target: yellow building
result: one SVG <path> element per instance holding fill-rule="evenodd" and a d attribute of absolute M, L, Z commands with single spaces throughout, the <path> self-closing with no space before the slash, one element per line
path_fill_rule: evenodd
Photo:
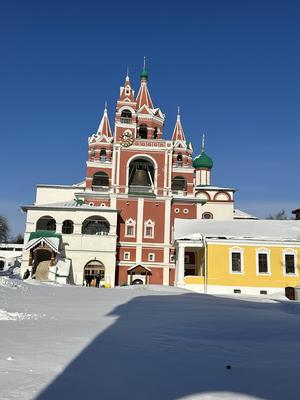
<path fill-rule="evenodd" d="M 176 266 L 175 285 L 203 293 L 230 294 L 236 293 L 249 294 L 261 294 L 284 293 L 286 287 L 294 287 L 300 284 L 299 272 L 300 258 L 300 221 L 248 220 L 219 221 L 215 220 L 186 220 L 176 219 L 174 230 L 174 239 L 176 250 Z"/>

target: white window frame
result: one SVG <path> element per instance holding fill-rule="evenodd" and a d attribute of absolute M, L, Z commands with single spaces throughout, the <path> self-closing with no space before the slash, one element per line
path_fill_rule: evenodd
<path fill-rule="evenodd" d="M 129 219 L 125 221 L 125 237 L 130 237 L 132 238 L 136 236 L 136 221 L 131 218 L 129 218 Z M 129 226 L 133 227 L 133 233 L 132 235 L 127 233 L 127 229 Z"/>
<path fill-rule="evenodd" d="M 239 247 L 233 247 L 229 249 L 229 273 L 235 275 L 243 275 L 244 273 L 244 249 Z M 232 253 L 239 253 L 241 257 L 241 271 L 233 271 L 232 264 Z"/>
<path fill-rule="evenodd" d="M 125 251 L 124 254 L 124 259 L 125 261 L 129 261 L 130 259 L 130 251 Z"/>
<path fill-rule="evenodd" d="M 282 256 L 283 274 L 285 276 L 298 276 L 298 272 L 297 257 L 297 251 L 293 249 L 284 249 L 282 252 Z M 285 255 L 293 255 L 294 257 L 295 272 L 293 273 L 287 273 L 286 270 L 286 264 Z"/>
<path fill-rule="evenodd" d="M 144 227 L 144 238 L 154 238 L 154 227 L 155 223 L 150 219 L 146 221 L 145 220 Z M 151 230 L 152 234 L 151 235 L 147 235 L 147 227 L 151 227 L 153 229 Z"/>
<path fill-rule="evenodd" d="M 256 274 L 259 276 L 269 276 L 271 275 L 271 271 L 270 254 L 270 250 L 265 248 L 261 248 L 256 250 Z M 259 272 L 259 254 L 267 254 L 267 258 L 268 272 Z"/>
<path fill-rule="evenodd" d="M 148 253 L 148 261 L 153 262 L 155 261 L 155 254 L 153 253 Z"/>

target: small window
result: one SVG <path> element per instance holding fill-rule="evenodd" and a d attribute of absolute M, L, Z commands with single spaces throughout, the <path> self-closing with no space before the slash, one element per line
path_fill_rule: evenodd
<path fill-rule="evenodd" d="M 170 255 L 170 262 L 173 262 L 171 263 L 175 262 L 175 255 Z"/>
<path fill-rule="evenodd" d="M 296 273 L 296 268 L 295 258 L 296 260 L 295 254 L 285 254 L 284 256 L 285 270 L 285 274 L 288 275 L 295 275 Z"/>
<path fill-rule="evenodd" d="M 239 289 L 235 289 L 232 291 L 236 294 L 241 294 L 241 290 Z"/>
<path fill-rule="evenodd" d="M 182 166 L 183 162 L 183 158 L 181 153 L 180 152 L 177 156 L 177 166 Z"/>
<path fill-rule="evenodd" d="M 151 238 L 155 237 L 154 236 L 154 222 L 149 219 L 149 220 L 145 222 L 144 227 L 144 237 Z"/>
<path fill-rule="evenodd" d="M 94 206 L 94 202 L 89 202 L 90 207 L 91 206 Z"/>
<path fill-rule="evenodd" d="M 128 260 L 126 261 L 130 260 L 130 252 L 124 252 L 124 260 Z"/>
<path fill-rule="evenodd" d="M 267 295 L 267 290 L 260 290 L 260 294 L 265 295 Z"/>
<path fill-rule="evenodd" d="M 180 209 L 179 208 L 175 208 L 174 211 L 177 215 L 180 211 Z"/>
<path fill-rule="evenodd" d="M 153 233 L 153 229 L 152 226 L 148 226 L 146 227 L 145 236 L 150 237 L 152 237 Z"/>
<path fill-rule="evenodd" d="M 135 235 L 135 222 L 134 220 L 130 218 L 131 219 L 126 220 L 125 227 L 125 236 L 128 237 L 134 237 Z"/>
<path fill-rule="evenodd" d="M 139 132 L 139 137 L 142 139 L 147 139 L 148 135 L 148 128 L 146 124 L 141 124 L 139 127 L 138 134 Z"/>
<path fill-rule="evenodd" d="M 101 149 L 100 154 L 100 160 L 101 162 L 105 162 L 106 160 L 106 149 L 102 148 L 104 149 Z"/>
<path fill-rule="evenodd" d="M 269 266 L 268 257 L 268 253 L 264 252 L 260 252 L 257 254 L 258 258 L 258 273 L 261 274 L 268 274 L 269 272 Z"/>
<path fill-rule="evenodd" d="M 155 254 L 153 253 L 149 253 L 148 256 L 148 261 L 155 261 Z"/>
<path fill-rule="evenodd" d="M 189 212 L 189 210 L 187 209 L 183 209 L 183 213 L 186 214 L 190 213 Z"/>
<path fill-rule="evenodd" d="M 213 219 L 213 214 L 209 212 L 206 212 L 202 214 L 202 219 Z"/>
<path fill-rule="evenodd" d="M 231 254 L 231 272 L 234 273 L 241 273 L 242 271 L 242 266 L 241 264 L 242 260 L 242 256 L 241 252 L 232 251 Z"/>
<path fill-rule="evenodd" d="M 74 226 L 73 221 L 69 220 L 65 220 L 63 223 L 62 228 L 62 233 L 65 234 L 72 234 L 74 229 Z"/>

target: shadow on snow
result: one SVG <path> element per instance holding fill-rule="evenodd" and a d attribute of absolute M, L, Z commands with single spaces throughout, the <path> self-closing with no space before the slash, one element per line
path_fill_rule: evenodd
<path fill-rule="evenodd" d="M 300 326 L 298 313 L 286 313 L 287 306 L 279 303 L 262 303 L 194 294 L 177 295 L 166 294 L 135 297 L 127 303 L 116 307 L 110 315 L 118 316 L 117 321 L 105 331 L 98 335 L 65 369 L 54 381 L 37 396 L 36 400 L 61 399 L 90 399 L 94 398 L 139 400 L 158 399 L 168 400 L 182 398 L 186 396 L 216 393 L 223 399 L 222 392 L 235 394 L 238 399 L 243 395 L 256 398 L 277 400 L 294 396 L 300 388 L 297 372 L 300 356 L 299 346 L 295 346 Z"/>

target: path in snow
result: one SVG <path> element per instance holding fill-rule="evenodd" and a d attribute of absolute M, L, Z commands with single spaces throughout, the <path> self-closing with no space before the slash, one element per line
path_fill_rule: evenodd
<path fill-rule="evenodd" d="M 0 309 L 7 313 L 35 315 L 36 319 L 0 320 L 0 400 L 23 399 L 101 399 L 160 400 L 183 399 L 293 399 L 298 397 L 300 386 L 299 376 L 300 358 L 299 333 L 300 329 L 300 303 L 278 300 L 261 302 L 259 298 L 244 299 L 193 294 L 179 289 L 158 287 L 147 288 L 143 287 L 106 289 L 75 287 L 59 287 L 34 282 L 14 283 L 0 281 Z"/>

